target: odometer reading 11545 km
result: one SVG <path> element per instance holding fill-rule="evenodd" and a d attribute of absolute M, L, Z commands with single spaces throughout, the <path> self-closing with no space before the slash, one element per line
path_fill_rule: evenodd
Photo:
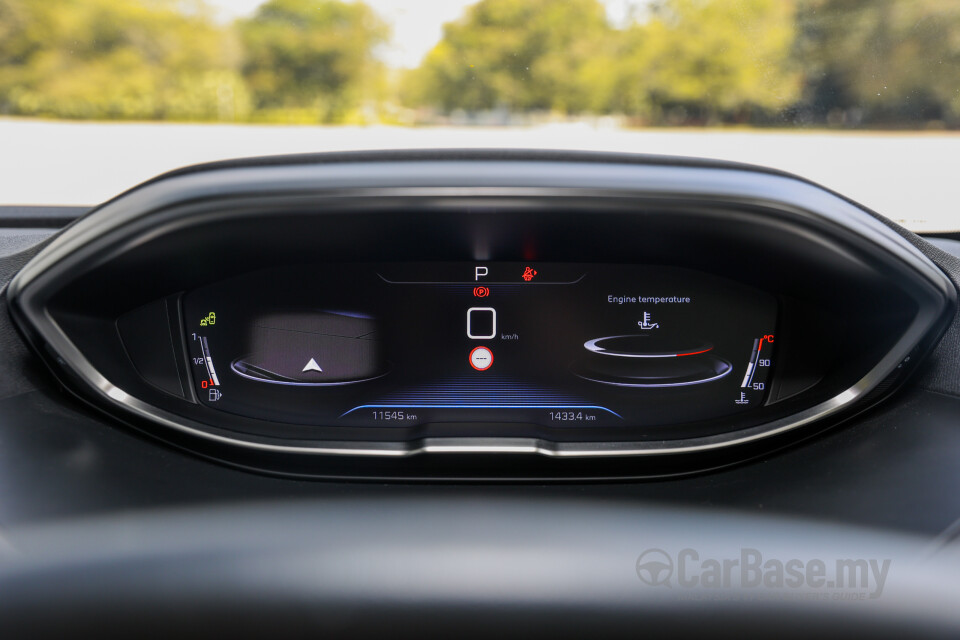
<path fill-rule="evenodd" d="M 376 421 L 414 421 L 418 419 L 418 415 L 400 410 L 374 410 L 372 413 L 372 418 Z"/>

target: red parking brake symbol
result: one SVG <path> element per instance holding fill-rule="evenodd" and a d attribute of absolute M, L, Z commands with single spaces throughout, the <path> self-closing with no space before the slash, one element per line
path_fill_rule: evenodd
<path fill-rule="evenodd" d="M 537 271 L 530 267 L 526 267 L 521 277 L 527 282 L 529 282 L 537 275 Z"/>

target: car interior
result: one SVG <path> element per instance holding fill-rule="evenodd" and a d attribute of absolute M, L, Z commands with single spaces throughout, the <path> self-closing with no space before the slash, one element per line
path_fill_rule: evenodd
<path fill-rule="evenodd" d="M 0 0 L 0 640 L 143 639 L 511 638 L 960 639 L 960 0 Z"/>
<path fill-rule="evenodd" d="M 631 154 L 463 149 L 335 153 L 254 158 L 192 166 L 159 176 L 96 207 L 0 207 L 0 352 L 0 617 L 16 637 L 322 636 L 681 637 L 956 637 L 960 466 L 960 324 L 957 319 L 960 243 L 951 233 L 921 237 L 834 191 L 782 171 L 738 163 Z"/>

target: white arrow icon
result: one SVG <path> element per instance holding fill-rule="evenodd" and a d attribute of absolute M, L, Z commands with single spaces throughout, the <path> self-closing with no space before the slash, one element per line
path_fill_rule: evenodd
<path fill-rule="evenodd" d="M 314 358 L 311 358 L 304 368 L 303 367 L 302 372 L 312 371 L 316 371 L 321 372 L 323 371 Z"/>

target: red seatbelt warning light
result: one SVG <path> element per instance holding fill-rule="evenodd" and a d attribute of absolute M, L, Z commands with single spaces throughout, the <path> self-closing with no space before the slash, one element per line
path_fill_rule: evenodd
<path fill-rule="evenodd" d="M 526 267 L 521 277 L 524 281 L 529 282 L 537 275 L 537 271 L 530 267 Z"/>

